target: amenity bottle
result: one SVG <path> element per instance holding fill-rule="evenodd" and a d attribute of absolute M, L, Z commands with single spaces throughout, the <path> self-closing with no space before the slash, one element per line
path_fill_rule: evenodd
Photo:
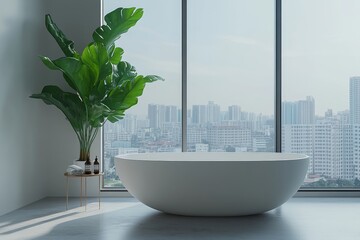
<path fill-rule="evenodd" d="M 94 163 L 94 174 L 99 174 L 100 170 L 99 172 L 100 168 L 100 167 L 97 156 L 96 157 Z"/>
<path fill-rule="evenodd" d="M 90 158 L 88 158 L 85 163 L 85 172 L 83 173 L 87 174 L 91 174 L 91 163 L 89 159 Z"/>

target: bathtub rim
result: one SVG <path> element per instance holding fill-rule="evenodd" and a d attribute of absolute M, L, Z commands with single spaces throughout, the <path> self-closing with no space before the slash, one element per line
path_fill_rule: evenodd
<path fill-rule="evenodd" d="M 268 152 L 157 152 L 153 153 L 133 153 L 117 155 L 113 158 L 121 160 L 135 161 L 158 162 L 279 162 L 294 161 L 309 160 L 309 156 L 304 154 L 292 153 Z M 171 155 L 188 155 L 192 157 L 197 157 L 197 159 L 193 159 L 189 160 L 178 158 L 174 158 L 174 156 L 168 156 Z M 219 160 L 218 158 L 222 155 L 227 155 L 228 159 Z M 229 155 L 234 158 L 237 156 L 243 157 L 245 159 L 229 159 Z M 265 156 L 270 155 L 273 157 L 268 159 L 259 156 Z M 250 160 L 248 159 L 250 156 L 254 156 L 259 157 Z M 209 159 L 208 155 L 209 156 L 215 159 Z M 145 158 L 150 155 L 152 157 Z M 156 157 L 156 156 L 160 156 L 160 159 Z"/>

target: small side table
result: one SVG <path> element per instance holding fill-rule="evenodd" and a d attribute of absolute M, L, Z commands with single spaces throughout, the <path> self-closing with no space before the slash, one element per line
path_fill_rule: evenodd
<path fill-rule="evenodd" d="M 89 174 L 73 175 L 67 173 L 67 172 L 63 174 L 66 178 L 66 210 L 68 210 L 68 204 L 69 186 L 69 178 L 80 178 L 80 183 L 81 181 L 80 188 L 80 206 L 82 206 L 82 202 L 83 194 L 82 196 L 83 190 L 83 177 L 85 180 L 85 187 L 84 185 L 85 193 L 85 202 L 84 207 L 85 205 L 85 210 L 86 212 L 87 202 L 87 178 L 92 177 L 98 177 L 99 188 L 98 195 L 98 205 L 100 210 L 100 177 L 103 176 L 103 173 L 95 174 Z"/>

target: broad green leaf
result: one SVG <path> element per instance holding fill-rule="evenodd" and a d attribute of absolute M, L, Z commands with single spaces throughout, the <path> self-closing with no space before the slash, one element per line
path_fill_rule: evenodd
<path fill-rule="evenodd" d="M 127 62 L 121 62 L 115 67 L 114 68 L 113 81 L 116 87 L 117 86 L 122 84 L 127 80 L 133 80 L 137 75 L 136 68 L 129 63 Z"/>
<path fill-rule="evenodd" d="M 88 66 L 84 64 L 77 58 L 65 57 L 66 58 L 61 58 L 54 61 L 53 62 L 67 77 L 72 83 L 76 88 L 76 90 L 84 101 L 87 101 L 92 88 L 95 82 L 96 78 L 93 72 Z"/>
<path fill-rule="evenodd" d="M 81 59 L 83 63 L 89 66 L 89 68 L 93 73 L 95 77 L 94 85 L 97 86 L 99 81 L 101 80 L 105 80 L 106 77 L 112 74 L 112 66 L 109 60 L 109 59 L 106 48 L 101 44 L 93 43 L 92 43 L 86 47 L 83 52 L 81 56 Z"/>
<path fill-rule="evenodd" d="M 120 109 L 124 97 L 125 91 L 125 89 L 120 87 L 121 86 L 118 86 L 113 89 L 112 89 L 107 97 L 103 102 L 108 108 L 115 111 Z"/>
<path fill-rule="evenodd" d="M 57 66 L 55 64 L 52 60 L 47 57 L 40 56 L 41 59 L 45 66 L 46 65 L 49 69 L 54 70 L 58 70 L 62 71 L 62 69 L 61 69 Z M 68 83 L 70 87 L 76 91 L 77 89 L 76 85 L 73 83 L 71 79 L 64 74 L 63 75 L 63 76 L 67 83 Z"/>
<path fill-rule="evenodd" d="M 122 85 L 117 87 L 111 91 L 108 97 L 103 103 L 113 110 L 120 111 L 118 110 L 124 111 L 135 105 L 138 101 L 138 97 L 142 95 L 146 83 L 151 82 L 162 79 L 162 78 L 155 76 L 146 76 L 146 77 L 139 75 L 132 81 L 127 81 Z"/>
<path fill-rule="evenodd" d="M 89 116 L 89 121 L 91 126 L 95 128 L 101 127 L 103 122 L 104 122 L 106 117 L 110 114 L 111 111 L 110 110 L 106 105 L 102 104 L 93 104 L 88 108 Z"/>
<path fill-rule="evenodd" d="M 138 103 L 138 97 L 141 96 L 145 87 L 145 85 L 147 81 L 144 77 L 140 75 L 141 76 L 137 76 L 133 82 L 128 82 L 128 87 L 129 91 L 125 94 L 120 108 L 124 110 L 129 108 Z"/>
<path fill-rule="evenodd" d="M 154 82 L 155 81 L 160 81 L 158 80 L 163 81 L 165 80 L 161 77 L 156 75 L 148 75 L 144 77 L 145 81 L 148 83 Z"/>
<path fill-rule="evenodd" d="M 42 99 L 46 104 L 55 106 L 62 111 L 71 124 L 75 131 L 79 131 L 82 127 L 84 123 L 86 116 L 85 108 L 83 103 L 77 95 L 73 93 L 65 92 L 58 87 L 49 85 L 50 86 L 45 86 L 40 94 L 34 94 L 29 97 L 33 98 Z"/>
<path fill-rule="evenodd" d="M 65 55 L 69 57 L 73 57 L 77 56 L 77 54 L 74 48 L 74 42 L 68 39 L 65 35 L 57 26 L 53 21 L 49 13 L 45 17 L 45 24 L 48 31 L 53 37 L 55 39 L 59 46 L 62 50 Z"/>
<path fill-rule="evenodd" d="M 45 65 L 50 69 L 53 70 L 59 70 L 59 69 L 52 61 L 52 60 L 47 57 L 43 56 L 39 56 L 41 60 L 44 64 Z"/>
<path fill-rule="evenodd" d="M 115 48 L 111 55 L 110 62 L 115 65 L 119 64 L 120 60 L 121 62 L 122 55 L 124 52 L 125 51 L 121 48 L 117 47 L 118 48 Z"/>
<path fill-rule="evenodd" d="M 107 77 L 104 81 L 100 81 L 97 87 L 96 91 L 93 91 L 95 92 L 91 94 L 96 94 L 96 99 L 101 99 L 101 101 L 105 98 L 112 89 L 112 75 L 108 76 Z"/>
<path fill-rule="evenodd" d="M 128 88 L 129 90 L 123 99 L 122 106 L 119 108 L 124 110 L 129 108 L 135 105 L 138 101 L 138 97 L 142 95 L 146 83 L 150 83 L 159 80 L 164 80 L 164 79 L 158 76 L 153 75 L 149 75 L 144 77 L 140 75 L 136 77 L 134 81 L 130 82 L 129 83 L 130 88 Z"/>
<path fill-rule="evenodd" d="M 107 121 L 108 120 L 112 123 L 114 123 L 124 118 L 125 114 L 124 115 L 124 111 L 120 110 L 118 111 L 114 111 L 107 117 Z"/>
<path fill-rule="evenodd" d="M 64 73 L 63 72 L 63 77 L 66 81 L 70 87 L 76 91 L 77 91 L 77 87 L 71 79 Z"/>
<path fill-rule="evenodd" d="M 143 9 L 139 8 L 140 9 L 130 8 L 118 8 L 111 12 L 106 15 L 105 18 L 106 25 L 103 25 L 95 30 L 93 34 L 93 38 L 96 43 L 101 43 L 105 46 L 108 51 L 117 39 L 119 39 L 122 34 L 128 31 L 128 29 L 135 25 L 140 18 L 142 17 L 143 13 Z"/>

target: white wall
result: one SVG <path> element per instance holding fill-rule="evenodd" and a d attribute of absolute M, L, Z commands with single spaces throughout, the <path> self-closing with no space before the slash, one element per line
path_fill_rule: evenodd
<path fill-rule="evenodd" d="M 75 42 L 76 50 L 81 51 L 91 40 L 92 31 L 100 24 L 100 0 L 13 0 L 6 2 L 6 7 L 0 8 L 0 85 L 0 163 L 0 215 L 4 214 L 32 202 L 47 196 L 65 196 L 65 179 L 63 174 L 69 162 L 78 157 L 79 147 L 76 137 L 67 121 L 59 110 L 38 100 L 30 99 L 29 94 L 40 92 L 44 84 L 55 84 L 66 87 L 60 73 L 47 70 L 38 59 L 37 55 L 44 55 L 54 58 L 62 56 L 57 44 L 47 32 L 44 25 L 44 14 L 50 13 L 53 19 L 69 38 Z M 96 155 L 100 155 L 100 133 L 92 149 L 92 158 Z M 89 195 L 95 195 L 97 188 L 95 179 L 89 182 Z M 71 195 L 78 195 L 79 189 L 72 183 Z"/>
<path fill-rule="evenodd" d="M 41 12 L 39 6 L 41 1 L 27 1 L 16 0 L 8 2 L 0 8 L 0 77 L 1 81 L 0 94 L 0 156 L 1 160 L 0 177 L 0 215 L 43 197 L 46 195 L 46 189 L 43 183 L 43 176 L 38 173 L 37 168 L 45 164 L 45 159 L 41 158 L 41 144 L 43 137 L 39 134 L 43 120 L 38 117 L 42 115 L 44 110 L 43 106 L 35 105 L 29 100 L 28 96 L 36 89 L 40 87 L 40 82 L 38 76 L 39 66 L 35 63 L 37 54 L 39 51 L 39 40 L 40 38 L 38 28 Z"/>
<path fill-rule="evenodd" d="M 65 192 L 65 178 L 63 174 L 68 166 L 75 159 L 79 158 L 79 143 L 69 123 L 58 109 L 52 106 L 46 106 L 43 118 L 47 118 L 47 122 L 43 127 L 45 133 L 46 131 L 47 139 L 44 144 L 46 147 L 41 157 L 47 160 L 48 175 L 46 181 L 47 187 L 46 196 L 64 196 Z M 53 19 L 61 30 L 65 33 L 67 37 L 75 42 L 75 49 L 81 53 L 83 49 L 88 43 L 92 41 L 92 34 L 94 29 L 100 25 L 100 0 L 68 0 L 64 1 L 56 0 L 49 1 L 43 0 L 43 7 L 51 14 Z M 43 45 L 39 53 L 53 58 L 57 58 L 63 56 L 63 54 L 50 34 L 46 32 L 44 24 L 42 22 L 41 27 L 46 35 L 43 41 Z M 55 71 L 51 71 L 43 67 L 43 71 L 47 73 L 48 79 L 45 79 L 44 84 L 54 83 L 64 88 L 68 88 L 60 72 Z M 99 140 L 93 146 L 99 145 L 97 149 L 92 150 L 91 155 L 95 154 L 100 155 L 100 145 Z M 45 105 L 40 101 L 32 100 L 34 105 Z M 77 187 L 72 192 L 79 192 Z M 41 87 L 36 90 L 41 92 Z M 76 184 L 72 184 L 69 186 L 76 186 Z M 89 189 L 93 188 L 89 185 Z"/>

